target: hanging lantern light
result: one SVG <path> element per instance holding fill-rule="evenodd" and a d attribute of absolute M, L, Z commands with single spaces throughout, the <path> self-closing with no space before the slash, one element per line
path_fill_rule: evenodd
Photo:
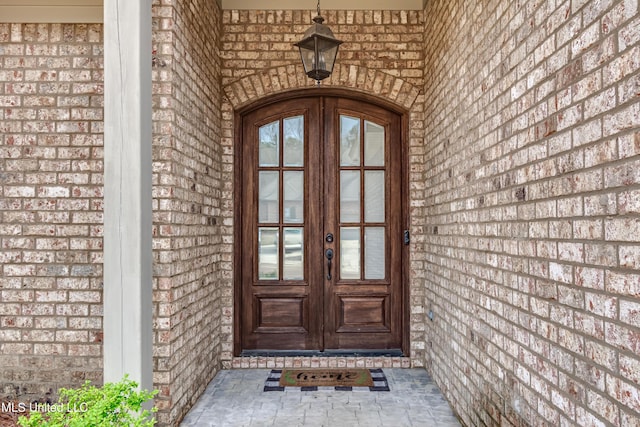
<path fill-rule="evenodd" d="M 320 14 L 320 1 L 318 1 L 317 8 L 317 16 L 313 18 L 314 24 L 306 31 L 302 40 L 295 44 L 299 49 L 306 75 L 311 78 L 315 79 L 319 86 L 320 81 L 330 76 L 333 70 L 338 51 L 338 47 L 343 42 L 335 38 L 330 28 L 323 24 L 324 19 Z"/>

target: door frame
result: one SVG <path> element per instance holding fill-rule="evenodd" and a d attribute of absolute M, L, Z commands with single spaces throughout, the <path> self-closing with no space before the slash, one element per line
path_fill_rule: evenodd
<path fill-rule="evenodd" d="M 409 170 L 408 129 L 409 120 L 407 111 L 399 106 L 380 98 L 353 90 L 320 86 L 306 88 L 283 92 L 260 99 L 234 111 L 234 173 L 233 205 L 234 204 L 233 257 L 233 353 L 234 357 L 238 357 L 242 350 L 241 338 L 242 324 L 242 250 L 243 232 L 242 221 L 243 215 L 242 208 L 243 186 L 236 184 L 243 181 L 243 120 L 248 113 L 264 107 L 281 101 L 305 97 L 317 97 L 328 96 L 345 98 L 369 103 L 396 113 L 400 116 L 401 173 L 402 189 L 402 213 L 403 229 L 410 230 L 409 194 Z M 410 357 L 410 245 L 402 245 L 402 276 L 401 307 L 402 313 L 401 320 L 402 352 L 405 357 Z"/>

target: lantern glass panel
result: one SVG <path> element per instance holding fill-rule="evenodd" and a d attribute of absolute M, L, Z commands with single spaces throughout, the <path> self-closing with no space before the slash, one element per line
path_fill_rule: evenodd
<path fill-rule="evenodd" d="M 307 73 L 314 69 L 315 65 L 315 60 L 313 47 L 311 50 L 301 48 L 300 46 L 300 52 L 302 61 L 305 69 L 305 73 Z"/>
<path fill-rule="evenodd" d="M 320 69 L 325 70 L 332 72 L 337 54 L 338 47 L 334 45 L 331 48 L 323 50 L 319 52 L 320 60 Z"/>

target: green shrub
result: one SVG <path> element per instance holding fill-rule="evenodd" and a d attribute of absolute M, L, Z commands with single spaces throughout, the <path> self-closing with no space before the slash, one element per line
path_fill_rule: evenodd
<path fill-rule="evenodd" d="M 157 394 L 157 390 L 152 392 L 138 390 L 138 384 L 126 376 L 118 383 L 106 383 L 103 387 L 97 388 L 90 385 L 90 381 L 86 381 L 83 386 L 77 389 L 60 389 L 60 397 L 58 403 L 38 406 L 44 413 L 33 410 L 28 418 L 24 416 L 19 418 L 18 424 L 23 427 L 113 427 L 117 426 L 150 427 L 156 423 L 151 414 L 157 411 L 155 407 L 151 410 L 141 410 L 143 403 L 151 399 Z"/>

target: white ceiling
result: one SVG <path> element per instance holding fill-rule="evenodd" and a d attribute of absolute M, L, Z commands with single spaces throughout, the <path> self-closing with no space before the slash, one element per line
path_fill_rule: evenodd
<path fill-rule="evenodd" d="M 60 23 L 87 23 L 102 22 L 102 16 L 103 0 L 0 0 L 0 22 L 41 23 L 53 22 Z"/>

